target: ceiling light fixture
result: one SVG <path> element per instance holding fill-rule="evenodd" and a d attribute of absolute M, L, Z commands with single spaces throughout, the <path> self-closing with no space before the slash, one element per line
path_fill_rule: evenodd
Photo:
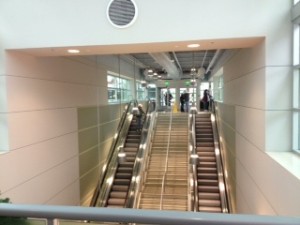
<path fill-rule="evenodd" d="M 186 46 L 189 48 L 196 48 L 200 47 L 200 44 L 192 43 L 194 44 L 190 44 Z"/>
<path fill-rule="evenodd" d="M 68 49 L 68 53 L 75 54 L 79 53 L 80 51 L 77 49 Z"/>

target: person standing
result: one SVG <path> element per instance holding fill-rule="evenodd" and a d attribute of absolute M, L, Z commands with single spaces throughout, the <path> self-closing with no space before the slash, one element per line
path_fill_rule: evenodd
<path fill-rule="evenodd" d="M 212 99 L 211 94 L 210 96 L 209 90 L 205 89 L 203 95 L 203 97 L 201 101 L 203 102 L 203 107 L 205 111 L 208 111 L 209 107 L 210 100 Z"/>
<path fill-rule="evenodd" d="M 185 112 L 189 112 L 189 93 L 185 91 L 184 93 L 185 105 Z"/>
<path fill-rule="evenodd" d="M 167 106 L 171 106 L 171 101 L 173 97 L 172 94 L 171 94 L 169 89 L 168 89 L 164 96 L 165 100 L 165 105 Z"/>
<path fill-rule="evenodd" d="M 139 104 L 138 107 L 138 111 L 136 115 L 137 123 L 137 132 L 140 133 L 142 129 L 143 119 L 143 118 L 145 114 L 145 113 L 142 107 L 143 107 L 142 104 Z"/>
<path fill-rule="evenodd" d="M 180 111 L 182 112 L 186 111 L 184 110 L 185 102 L 185 97 L 183 92 L 180 96 Z"/>

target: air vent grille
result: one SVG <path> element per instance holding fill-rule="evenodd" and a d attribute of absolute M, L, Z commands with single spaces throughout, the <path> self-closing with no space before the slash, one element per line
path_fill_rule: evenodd
<path fill-rule="evenodd" d="M 117 26 L 122 27 L 126 26 L 133 22 L 134 18 L 135 20 L 136 12 L 136 8 L 134 4 L 131 0 L 113 0 L 110 4 L 108 10 L 108 16 L 110 20 L 113 24 Z"/>

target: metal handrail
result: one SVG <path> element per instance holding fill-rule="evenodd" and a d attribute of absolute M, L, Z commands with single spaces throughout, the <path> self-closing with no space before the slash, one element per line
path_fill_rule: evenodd
<path fill-rule="evenodd" d="M 217 149 L 218 152 L 216 152 L 217 167 L 219 183 L 219 186 L 221 197 L 222 212 L 229 213 L 233 212 L 231 201 L 230 202 L 229 196 L 230 194 L 228 188 L 228 183 L 227 178 L 224 174 L 225 165 L 223 160 L 224 156 L 223 154 L 224 150 L 223 151 L 221 144 L 220 146 L 219 137 L 218 126 L 216 121 L 217 119 L 217 114 L 215 109 L 215 105 L 214 101 L 211 101 L 211 114 L 214 118 L 213 120 L 212 118 L 212 123 L 214 138 L 214 144 Z"/>
<path fill-rule="evenodd" d="M 192 196 L 191 208 L 191 211 L 198 211 L 199 206 L 197 205 L 199 204 L 198 199 L 198 190 L 197 171 L 197 166 L 194 164 L 193 164 L 191 156 L 197 154 L 196 149 L 195 127 L 195 114 L 190 113 L 189 116 L 190 117 L 189 124 L 189 139 L 190 155 L 190 159 L 189 163 L 190 167 L 190 176 L 192 181 L 191 184 L 192 188 L 191 192 Z"/>
<path fill-rule="evenodd" d="M 145 210 L 139 209 L 105 208 L 89 207 L 67 206 L 30 205 L 6 204 L 0 203 L 0 216 L 27 217 L 47 219 L 48 224 L 54 224 L 55 219 L 64 220 L 71 220 L 108 222 L 127 223 L 153 224 L 168 225 L 180 225 L 184 224 L 195 225 L 276 225 L 300 225 L 300 217 L 288 217 L 274 216 L 226 214 L 205 213 L 201 213 L 173 211 Z"/>
<path fill-rule="evenodd" d="M 172 123 L 172 111 L 171 109 L 170 115 L 169 130 L 168 141 L 166 151 L 166 158 L 164 174 L 162 180 L 161 196 L 160 203 L 160 210 L 162 210 L 163 204 L 163 200 L 165 188 L 165 182 L 166 176 L 168 165 L 168 161 L 169 151 L 171 135 Z"/>

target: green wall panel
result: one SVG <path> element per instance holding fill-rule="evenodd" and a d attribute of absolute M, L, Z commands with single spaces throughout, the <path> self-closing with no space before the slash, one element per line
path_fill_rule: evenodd
<path fill-rule="evenodd" d="M 89 194 L 95 189 L 99 179 L 100 174 L 99 171 L 99 167 L 95 168 L 88 173 L 81 177 L 80 182 L 80 199 L 85 199 L 87 194 Z"/>
<path fill-rule="evenodd" d="M 83 108 L 79 108 L 77 112 L 78 112 L 78 128 L 79 130 L 90 127 L 97 125 L 97 107 L 85 107 Z"/>
<path fill-rule="evenodd" d="M 95 147 L 83 153 L 79 156 L 80 167 L 80 173 L 81 175 L 86 173 L 93 168 L 100 165 L 97 164 L 99 163 L 98 150 L 98 146 L 95 146 Z"/>
<path fill-rule="evenodd" d="M 85 151 L 90 148 L 94 147 L 94 146 L 98 145 L 98 128 L 96 127 L 94 127 L 89 129 L 81 131 L 80 131 L 78 135 L 79 145 L 79 152 L 81 153 Z"/>
<path fill-rule="evenodd" d="M 114 104 L 112 105 L 104 106 L 100 106 L 99 109 L 99 123 L 101 124 L 106 123 L 110 121 L 119 119 L 121 115 L 120 116 L 120 112 L 121 106 L 118 104 Z M 121 112 L 123 112 L 122 110 Z"/>
<path fill-rule="evenodd" d="M 99 135 L 99 139 L 100 143 L 106 141 L 108 139 L 113 137 L 117 129 L 119 122 L 119 120 L 115 120 L 117 121 L 112 121 L 108 123 L 101 125 L 99 131 L 100 129 Z"/>

